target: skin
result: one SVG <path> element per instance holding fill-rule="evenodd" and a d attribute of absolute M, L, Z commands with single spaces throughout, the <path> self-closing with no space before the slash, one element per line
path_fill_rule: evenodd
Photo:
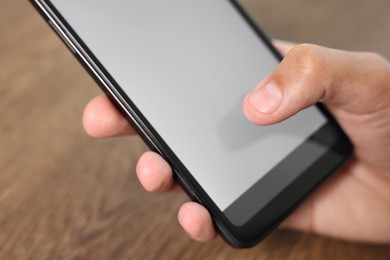
<path fill-rule="evenodd" d="M 355 148 L 354 154 L 348 163 L 318 189 L 289 217 L 281 224 L 281 228 L 288 228 L 311 232 L 346 240 L 375 243 L 390 243 L 390 66 L 389 62 L 379 55 L 371 53 L 356 53 L 330 49 L 314 45 L 304 44 L 295 46 L 284 42 L 275 42 L 276 46 L 285 57 L 281 64 L 243 100 L 243 110 L 248 120 L 259 125 L 267 125 L 277 123 L 318 102 L 325 104 L 351 139 Z M 105 95 L 101 95 L 90 101 L 85 110 L 83 120 L 85 130 L 92 136 L 99 138 L 133 134 L 133 130 L 112 105 Z M 139 160 L 137 167 L 138 178 L 148 192 L 163 192 L 179 189 L 173 180 L 171 168 L 159 155 L 152 152 L 146 152 Z M 178 217 L 180 224 L 193 239 L 204 242 L 212 241 L 217 235 L 208 212 L 203 206 L 193 202 L 186 202 L 179 210 Z"/>

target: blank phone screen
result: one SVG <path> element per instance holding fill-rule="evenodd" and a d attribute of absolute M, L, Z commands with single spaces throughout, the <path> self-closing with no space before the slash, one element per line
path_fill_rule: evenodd
<path fill-rule="evenodd" d="M 242 103 L 245 96 L 279 64 L 278 60 L 248 23 L 228 0 L 51 0 L 54 6 L 77 34 L 170 148 L 217 206 L 236 225 L 242 225 L 298 176 L 299 172 L 293 171 L 265 178 L 271 174 L 273 169 L 297 149 L 312 135 L 327 123 L 326 117 L 315 107 L 308 108 L 282 123 L 270 126 L 255 126 L 245 118 L 242 111 Z M 252 200 L 254 204 L 243 216 L 230 209 L 256 186 L 259 192 Z M 327 151 L 321 145 L 313 143 L 308 161 L 316 160 Z M 297 163 L 302 171 L 309 166 L 304 160 Z"/>

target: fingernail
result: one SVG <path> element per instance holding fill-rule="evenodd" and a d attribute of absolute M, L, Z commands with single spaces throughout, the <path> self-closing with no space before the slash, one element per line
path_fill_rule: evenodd
<path fill-rule="evenodd" d="M 279 87 L 273 82 L 269 82 L 262 85 L 253 90 L 248 96 L 248 104 L 255 110 L 259 112 L 269 114 L 275 112 L 279 107 L 282 101 L 282 94 Z"/>

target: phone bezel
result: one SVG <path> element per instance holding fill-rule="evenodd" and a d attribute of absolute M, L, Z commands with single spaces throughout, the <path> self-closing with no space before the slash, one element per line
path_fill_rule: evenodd
<path fill-rule="evenodd" d="M 174 171 L 175 178 L 184 189 L 191 199 L 200 203 L 206 207 L 213 217 L 214 223 L 226 241 L 236 247 L 247 247 L 255 245 L 259 241 L 275 227 L 314 189 L 321 183 L 337 168 L 347 159 L 352 150 L 352 144 L 331 115 L 321 103 L 316 105 L 327 117 L 329 122 L 337 133 L 337 142 L 316 162 L 287 187 L 283 190 L 251 219 L 244 226 L 234 226 L 218 208 L 202 188 L 195 180 L 190 173 L 146 119 L 94 55 L 83 42 L 54 6 L 50 0 L 29 0 L 31 2 L 71 50 L 77 58 L 115 105 L 139 134 L 150 148 L 163 156 L 170 164 Z M 283 57 L 275 48 L 271 42 L 253 21 L 238 2 L 233 0 L 225 0 L 231 3 L 248 23 L 248 24 L 276 57 L 281 61 Z M 334 155 L 339 155 L 342 159 L 336 160 Z M 313 170 L 317 174 L 312 174 Z"/>

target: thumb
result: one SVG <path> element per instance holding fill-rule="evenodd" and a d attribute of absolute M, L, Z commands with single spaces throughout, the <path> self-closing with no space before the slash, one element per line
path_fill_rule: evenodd
<path fill-rule="evenodd" d="M 390 81 L 390 65 L 385 59 L 378 55 L 370 53 L 356 53 L 330 49 L 310 44 L 302 44 L 291 49 L 287 54 L 279 66 L 250 93 L 246 97 L 243 104 L 243 110 L 248 119 L 257 124 L 266 125 L 279 122 L 318 102 L 324 102 L 328 104 L 356 114 L 368 114 L 379 110 L 388 105 L 390 96 L 387 86 Z"/>

